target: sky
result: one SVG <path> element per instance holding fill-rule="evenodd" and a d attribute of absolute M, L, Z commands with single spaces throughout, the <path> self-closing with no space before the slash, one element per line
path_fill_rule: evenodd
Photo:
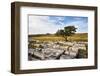
<path fill-rule="evenodd" d="M 28 30 L 29 34 L 41 34 L 52 33 L 50 34 L 57 33 L 55 32 L 59 29 L 62 29 L 66 26 L 74 25 L 77 29 L 76 31 L 78 31 L 75 33 L 87 33 L 88 31 L 88 17 L 82 17 L 78 16 L 80 17 L 76 16 L 44 16 L 40 15 L 42 16 L 38 15 L 29 15 L 28 20 L 29 20 L 28 24 L 29 30 L 28 28 L 29 32 Z"/>

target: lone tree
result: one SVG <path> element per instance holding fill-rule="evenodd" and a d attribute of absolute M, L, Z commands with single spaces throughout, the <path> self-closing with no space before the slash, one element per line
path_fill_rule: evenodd
<path fill-rule="evenodd" d="M 75 34 L 77 28 L 74 27 L 76 26 L 68 26 L 64 27 L 64 29 L 61 29 L 56 32 L 56 35 L 64 37 L 65 41 L 68 41 L 68 36 L 73 36 L 71 35 Z"/>

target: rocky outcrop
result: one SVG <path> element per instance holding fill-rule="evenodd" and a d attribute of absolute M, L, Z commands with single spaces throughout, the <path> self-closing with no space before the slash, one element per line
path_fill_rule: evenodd
<path fill-rule="evenodd" d="M 79 56 L 78 52 L 79 54 L 78 50 L 80 49 L 87 50 L 85 45 L 88 44 L 86 42 L 84 43 L 85 42 L 80 43 L 82 42 L 77 43 L 79 42 L 66 42 L 62 41 L 56 42 L 45 42 L 43 43 L 42 41 L 42 43 L 38 41 L 38 44 L 37 41 L 34 41 L 34 44 L 35 48 L 31 47 L 28 49 L 28 59 L 31 60 L 50 60 L 65 59 L 73 59 L 77 57 L 78 54 Z M 33 42 L 32 45 L 33 47 Z M 31 46 L 31 43 L 30 44 Z"/>

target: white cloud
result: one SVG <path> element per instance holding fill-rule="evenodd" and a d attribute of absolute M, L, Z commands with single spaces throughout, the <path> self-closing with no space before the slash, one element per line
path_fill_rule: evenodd
<path fill-rule="evenodd" d="M 29 34 L 43 34 L 50 33 L 54 33 L 59 29 L 63 29 L 65 26 L 74 25 L 77 29 L 78 27 L 77 32 L 88 32 L 88 25 L 86 21 L 80 18 L 75 18 L 75 20 L 72 20 L 68 18 L 68 21 L 71 21 L 69 22 L 65 22 L 64 17 L 58 17 L 54 16 L 56 17 L 46 16 L 42 16 L 30 15 L 29 18 L 29 26 L 28 24 L 29 28 L 28 31 L 29 29 Z"/>
<path fill-rule="evenodd" d="M 56 25 L 52 22 L 54 21 L 50 21 L 48 16 L 35 16 L 31 15 L 30 17 L 29 15 L 29 34 L 43 34 L 50 33 L 54 33 L 60 28 L 62 28 L 62 26 L 58 25 Z"/>

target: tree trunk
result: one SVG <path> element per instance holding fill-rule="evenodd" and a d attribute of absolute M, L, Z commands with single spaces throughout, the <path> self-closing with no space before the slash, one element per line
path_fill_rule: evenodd
<path fill-rule="evenodd" d="M 68 37 L 66 36 L 64 36 L 66 43 L 68 41 Z"/>

